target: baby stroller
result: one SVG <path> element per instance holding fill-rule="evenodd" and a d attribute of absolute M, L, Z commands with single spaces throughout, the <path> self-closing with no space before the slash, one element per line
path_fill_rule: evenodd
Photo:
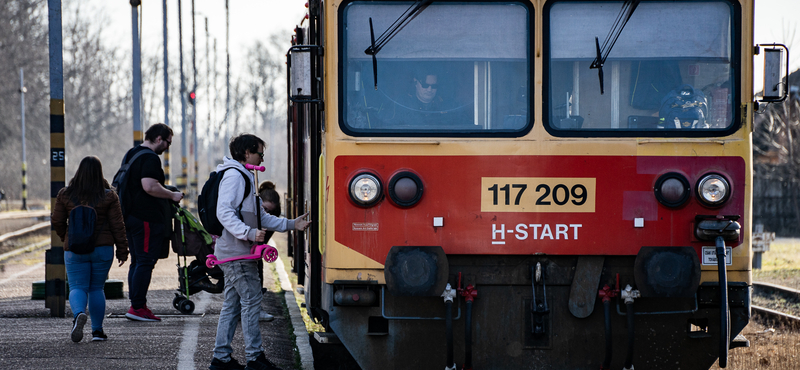
<path fill-rule="evenodd" d="M 221 293 L 224 287 L 223 274 L 219 267 L 210 268 L 206 267 L 206 255 L 213 253 L 213 238 L 203 227 L 194 215 L 184 208 L 173 206 L 175 213 L 173 220 L 173 229 L 172 248 L 178 257 L 178 264 L 177 262 L 179 286 L 172 305 L 183 314 L 192 314 L 196 305 L 188 298 L 200 291 L 206 291 L 213 294 Z M 187 264 L 187 256 L 196 256 L 195 260 Z M 218 281 L 213 284 L 209 277 L 213 278 Z"/>

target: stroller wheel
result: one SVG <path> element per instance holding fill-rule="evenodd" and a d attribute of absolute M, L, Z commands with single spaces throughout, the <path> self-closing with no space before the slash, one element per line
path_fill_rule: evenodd
<path fill-rule="evenodd" d="M 179 308 L 178 308 L 181 313 L 186 314 L 191 314 L 194 310 L 195 306 L 193 302 L 192 301 L 187 299 L 184 299 L 180 301 Z"/>
<path fill-rule="evenodd" d="M 185 299 L 181 296 L 177 294 L 175 294 L 175 298 L 174 298 L 172 303 L 174 308 L 177 310 L 180 310 L 180 302 Z"/>

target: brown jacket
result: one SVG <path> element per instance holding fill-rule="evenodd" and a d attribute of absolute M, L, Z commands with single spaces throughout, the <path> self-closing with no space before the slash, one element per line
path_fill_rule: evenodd
<path fill-rule="evenodd" d="M 119 199 L 115 191 L 111 191 L 106 191 L 104 199 L 94 207 L 97 214 L 95 229 L 95 233 L 98 233 L 95 243 L 96 246 L 116 245 L 116 257 L 122 261 L 127 260 L 128 252 L 128 245 L 125 226 L 121 210 Z M 56 233 L 64 243 L 64 251 L 68 250 L 67 231 L 67 220 L 70 212 L 76 205 L 68 198 L 65 193 L 66 188 L 62 188 L 58 193 L 51 218 L 51 225 Z"/>

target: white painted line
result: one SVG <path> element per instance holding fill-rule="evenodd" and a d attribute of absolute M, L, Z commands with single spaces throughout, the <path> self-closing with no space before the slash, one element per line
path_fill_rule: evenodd
<path fill-rule="evenodd" d="M 290 279 L 286 272 L 284 264 L 280 256 L 275 262 L 275 267 L 278 273 L 281 283 L 281 287 L 284 291 L 285 297 L 296 339 L 296 343 L 301 359 L 301 368 L 304 370 L 314 370 L 314 365 L 313 354 L 310 346 L 308 333 L 299 307 L 295 298 Z M 273 241 L 268 242 L 274 246 Z"/>
<path fill-rule="evenodd" d="M 40 269 L 46 264 L 43 262 L 41 262 L 25 270 L 12 275 L 5 279 L 1 280 L 0 281 L 0 285 L 4 284 L 15 279 L 20 276 L 30 273 L 38 269 Z"/>
<path fill-rule="evenodd" d="M 180 348 L 178 354 L 178 362 L 177 369 L 182 370 L 194 370 L 196 367 L 194 362 L 194 358 L 197 347 L 197 339 L 199 335 L 199 330 L 200 324 L 199 320 L 191 320 L 186 322 L 185 321 Z M 198 298 L 194 301 L 196 305 L 194 311 L 204 311 L 208 303 L 206 291 L 191 296 Z"/>

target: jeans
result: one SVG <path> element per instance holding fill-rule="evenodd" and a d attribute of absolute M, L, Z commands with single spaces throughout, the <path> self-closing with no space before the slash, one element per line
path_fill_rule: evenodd
<path fill-rule="evenodd" d="M 69 297 L 70 306 L 74 316 L 86 311 L 88 297 L 88 303 L 92 330 L 102 330 L 106 304 L 104 286 L 106 280 L 114 258 L 114 246 L 96 246 L 93 252 L 88 254 L 76 254 L 70 251 L 65 251 L 64 255 L 66 270 L 70 288 Z"/>
<path fill-rule="evenodd" d="M 231 343 L 238 324 L 241 319 L 247 361 L 254 361 L 262 352 L 262 339 L 259 324 L 259 317 L 261 310 L 262 295 L 256 260 L 239 260 L 229 262 L 219 265 L 224 272 L 224 301 L 220 313 L 215 342 L 214 357 L 223 361 L 229 361 L 232 350 Z"/>
<path fill-rule="evenodd" d="M 125 221 L 130 254 L 130 265 L 128 275 L 129 296 L 132 308 L 140 309 L 146 305 L 146 297 L 151 280 L 152 271 L 164 248 L 167 248 L 166 229 L 166 225 L 162 224 L 143 221 L 133 216 L 128 216 Z"/>

